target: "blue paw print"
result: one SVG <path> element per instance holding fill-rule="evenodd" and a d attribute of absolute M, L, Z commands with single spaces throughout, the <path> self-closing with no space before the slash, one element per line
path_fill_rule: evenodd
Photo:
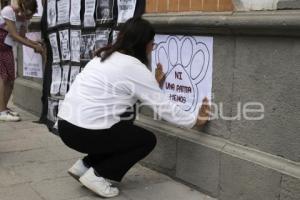
<path fill-rule="evenodd" d="M 168 94 L 171 101 L 175 102 L 185 110 L 191 112 L 195 111 L 198 101 L 198 86 L 200 82 L 204 80 L 207 74 L 208 70 L 211 60 L 211 56 L 208 48 L 206 44 L 202 42 L 197 42 L 194 37 L 186 36 L 182 37 L 174 36 L 169 36 L 162 42 L 158 43 L 153 55 L 156 63 L 161 63 L 163 66 L 163 70 L 166 75 L 166 80 L 163 88 L 166 94 Z"/>

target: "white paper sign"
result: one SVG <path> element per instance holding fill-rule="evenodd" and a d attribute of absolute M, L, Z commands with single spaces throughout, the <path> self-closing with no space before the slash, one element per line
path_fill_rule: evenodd
<path fill-rule="evenodd" d="M 84 23 L 84 27 L 95 27 L 95 22 L 94 15 L 96 4 L 96 0 L 85 0 L 85 6 Z"/>
<path fill-rule="evenodd" d="M 59 93 L 61 82 L 62 71 L 60 65 L 53 65 L 52 68 L 52 80 L 50 92 L 51 95 L 58 95 Z"/>
<path fill-rule="evenodd" d="M 81 30 L 71 30 L 70 36 L 71 38 L 71 61 L 76 62 L 80 62 L 80 47 L 81 43 L 80 45 L 81 35 Z"/>
<path fill-rule="evenodd" d="M 68 79 L 69 75 L 70 67 L 69 65 L 63 65 L 62 68 L 63 69 L 62 74 L 62 80 L 60 88 L 60 95 L 65 95 L 67 93 L 68 85 Z"/>
<path fill-rule="evenodd" d="M 33 15 L 36 16 L 41 17 L 43 13 L 43 9 L 42 0 L 37 0 L 38 8 L 38 12 Z"/>
<path fill-rule="evenodd" d="M 135 10 L 136 6 L 136 0 L 118 0 L 118 18 L 117 23 L 125 23 L 128 19 L 133 17 L 134 15 Z"/>
<path fill-rule="evenodd" d="M 58 102 L 58 111 L 59 111 L 64 101 L 65 100 L 59 99 Z"/>
<path fill-rule="evenodd" d="M 64 61 L 69 61 L 70 59 L 70 48 L 69 43 L 70 45 L 69 40 L 69 30 L 67 29 L 65 30 L 59 31 L 60 44 L 62 59 Z"/>
<path fill-rule="evenodd" d="M 52 51 L 53 62 L 56 63 L 60 62 L 59 47 L 58 49 L 57 34 L 55 33 L 51 33 L 53 34 L 49 34 L 49 40 L 51 45 Z"/>
<path fill-rule="evenodd" d="M 58 107 L 59 101 L 56 99 L 52 98 L 48 98 L 48 108 L 47 119 L 53 122 L 56 122 L 57 121 Z"/>
<path fill-rule="evenodd" d="M 56 26 L 56 20 L 57 16 L 56 9 L 56 0 L 48 0 L 47 9 L 47 19 L 48 27 L 52 27 Z"/>
<path fill-rule="evenodd" d="M 55 105 L 58 102 L 58 106 L 56 105 L 54 106 L 56 107 L 52 107 L 55 109 L 52 109 L 53 111 L 50 110 L 50 111 L 47 112 L 51 112 L 51 115 L 55 116 L 54 119 L 55 124 L 53 125 L 53 129 L 59 130 L 58 129 L 58 120 L 59 120 L 58 116 L 57 116 L 60 109 L 63 103 L 63 100 L 59 99 L 54 99 L 55 103 L 56 101 Z"/>
<path fill-rule="evenodd" d="M 154 37 L 158 47 L 152 52 L 152 68 L 154 73 L 157 63 L 161 63 L 163 66 L 163 70 L 166 75 L 166 79 L 163 88 L 164 92 L 168 95 L 170 100 L 180 106 L 183 110 L 198 114 L 198 109 L 201 105 L 203 98 L 206 97 L 211 101 L 212 80 L 213 46 L 213 37 L 187 36 L 180 36 L 158 35 Z"/>
<path fill-rule="evenodd" d="M 58 0 L 57 3 L 58 16 L 57 20 L 57 24 L 60 24 L 69 23 L 70 11 L 70 0 Z"/>
<path fill-rule="evenodd" d="M 113 31 L 112 36 L 113 40 L 112 38 L 112 43 L 115 43 L 117 39 L 119 32 L 120 31 L 114 30 Z"/>
<path fill-rule="evenodd" d="M 82 35 L 81 40 L 81 46 L 80 50 L 81 52 L 81 56 L 80 56 L 82 60 L 89 60 L 93 58 L 95 47 L 95 34 L 88 34 L 86 35 Z"/>
<path fill-rule="evenodd" d="M 70 82 L 69 80 L 70 86 L 72 84 L 77 76 L 80 72 L 80 66 L 73 66 L 71 67 L 70 78 Z"/>
<path fill-rule="evenodd" d="M 109 35 L 111 31 L 110 29 L 97 29 L 96 32 L 96 38 L 95 45 L 95 49 L 97 49 L 107 46 L 109 38 Z"/>
<path fill-rule="evenodd" d="M 108 22 L 113 20 L 113 15 L 114 1 L 110 0 L 97 0 L 96 18 L 98 22 L 99 20 L 101 24 L 102 23 Z"/>
<path fill-rule="evenodd" d="M 42 57 L 40 54 L 36 53 L 35 53 L 33 49 L 23 45 L 23 75 L 26 76 L 31 77 L 42 78 L 43 71 L 42 70 Z M 33 32 L 29 33 L 26 33 L 26 37 L 34 41 L 40 40 L 41 38 L 41 33 L 39 32 Z"/>
<path fill-rule="evenodd" d="M 71 8 L 70 21 L 71 25 L 81 25 L 80 13 L 81 9 L 81 2 L 77 0 L 71 0 Z"/>

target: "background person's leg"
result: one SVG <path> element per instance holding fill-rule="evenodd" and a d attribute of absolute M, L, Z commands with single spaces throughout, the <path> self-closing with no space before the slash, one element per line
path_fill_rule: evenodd
<path fill-rule="evenodd" d="M 15 70 L 14 57 L 12 47 L 9 46 L 5 44 L 5 39 L 8 33 L 9 32 L 2 30 L 4 29 L 0 29 L 0 107 L 1 117 L 1 121 L 19 121 L 20 119 L 17 115 L 16 117 L 17 112 L 13 114 L 7 110 L 7 105 L 11 95 L 13 87 L 13 82 L 15 79 Z"/>
<path fill-rule="evenodd" d="M 15 70 L 14 57 L 13 52 L 11 47 L 5 47 L 8 49 L 5 51 L 1 52 L 0 66 L 1 70 L 1 75 L 3 79 L 3 76 L 5 81 L 4 84 L 4 89 L 5 87 L 4 94 L 4 105 L 6 110 L 7 108 L 7 106 L 12 93 L 13 88 L 14 84 L 15 76 Z"/>
<path fill-rule="evenodd" d="M 0 121 L 7 121 L 13 122 L 20 121 L 20 117 L 16 116 L 18 115 L 13 115 L 8 109 L 7 107 L 8 101 L 9 100 L 7 96 L 12 92 L 8 90 L 12 89 L 10 87 L 9 81 L 7 81 L 3 79 L 0 77 Z"/>
<path fill-rule="evenodd" d="M 5 80 L 3 80 L 0 76 L 0 112 L 5 111 L 6 109 L 6 105 L 8 105 L 4 102 L 6 102 L 5 98 L 6 90 L 5 92 L 6 88 L 5 89 L 6 85 Z"/>
<path fill-rule="evenodd" d="M 14 83 L 14 81 L 7 81 L 7 83 L 4 97 L 6 108 L 7 108 L 8 103 L 10 99 L 13 89 Z"/>

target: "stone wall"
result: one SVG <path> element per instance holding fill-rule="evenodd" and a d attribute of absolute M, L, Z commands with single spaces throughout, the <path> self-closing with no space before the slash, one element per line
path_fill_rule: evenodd
<path fill-rule="evenodd" d="M 300 199 L 300 137 L 299 133 L 300 109 L 299 103 L 300 99 L 300 83 L 299 79 L 300 73 L 299 63 L 300 41 L 299 35 L 300 25 L 298 18 L 299 11 L 290 12 L 277 11 L 275 12 L 250 12 L 244 13 L 204 15 L 192 14 L 183 16 L 179 14 L 149 14 L 144 17 L 152 22 L 158 33 L 205 35 L 214 37 L 213 86 L 214 102 L 218 105 L 223 105 L 223 115 L 235 119 L 231 120 L 218 119 L 211 121 L 203 130 L 189 130 L 177 128 L 165 122 L 155 121 L 151 118 L 152 113 L 144 109 L 137 124 L 152 131 L 157 135 L 158 141 L 157 149 L 145 160 L 144 164 L 192 185 L 201 190 L 221 200 L 243 199 L 252 200 L 262 199 L 267 200 Z M 264 107 L 264 118 L 257 121 L 251 121 L 237 117 L 239 108 L 249 102 L 260 102 Z M 280 20 L 285 23 L 284 29 Z"/>

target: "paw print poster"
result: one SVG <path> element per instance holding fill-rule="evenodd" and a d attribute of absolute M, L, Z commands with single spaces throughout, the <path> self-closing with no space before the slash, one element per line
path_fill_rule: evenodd
<path fill-rule="evenodd" d="M 166 74 L 166 79 L 163 86 L 163 90 L 168 96 L 170 100 L 178 105 L 184 110 L 193 113 L 197 113 L 203 98 L 206 97 L 211 101 L 212 79 L 213 53 L 213 38 L 211 37 L 168 35 L 156 35 L 155 38 L 156 47 L 152 53 L 152 71 L 155 72 L 155 69 L 158 63 L 162 64 L 164 73 Z"/>

